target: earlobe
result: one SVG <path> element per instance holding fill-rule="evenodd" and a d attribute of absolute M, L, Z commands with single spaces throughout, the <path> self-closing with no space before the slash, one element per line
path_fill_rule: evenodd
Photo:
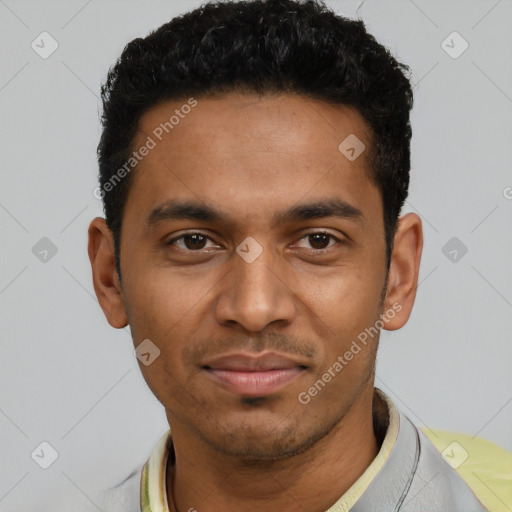
<path fill-rule="evenodd" d="M 419 269 L 423 245 L 422 221 L 417 214 L 409 213 L 399 219 L 398 227 L 395 235 L 389 273 L 387 290 L 383 314 L 384 330 L 395 330 L 401 328 L 409 319 L 415 299 L 418 283 Z"/>
<path fill-rule="evenodd" d="M 90 224 L 88 232 L 88 253 L 91 264 L 94 289 L 101 307 L 110 325 L 116 328 L 124 328 L 128 323 L 121 288 L 115 266 L 115 260 L 113 239 L 111 231 L 106 224 L 105 219 L 97 217 Z"/>

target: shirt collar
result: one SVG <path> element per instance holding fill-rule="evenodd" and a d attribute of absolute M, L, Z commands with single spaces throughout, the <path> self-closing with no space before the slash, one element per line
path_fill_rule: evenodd
<path fill-rule="evenodd" d="M 397 439 L 399 427 L 399 413 L 391 400 L 381 389 L 374 388 L 373 410 L 374 430 L 385 432 L 384 438 L 380 449 L 376 457 L 359 478 L 327 512 L 344 512 L 349 510 L 358 500 L 371 483 L 386 461 Z M 167 500 L 166 483 L 166 470 L 168 457 L 173 454 L 171 433 L 170 428 L 161 438 L 153 450 L 142 471 L 141 484 L 141 512 L 169 512 L 170 508 Z"/>

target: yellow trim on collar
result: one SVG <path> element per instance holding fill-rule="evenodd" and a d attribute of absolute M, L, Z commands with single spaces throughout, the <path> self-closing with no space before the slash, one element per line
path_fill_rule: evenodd
<path fill-rule="evenodd" d="M 143 468 L 141 479 L 141 512 L 169 512 L 166 489 L 166 469 L 168 453 L 167 444 L 171 434 L 170 428 L 161 438 L 153 450 L 148 460 Z"/>
<path fill-rule="evenodd" d="M 399 423 L 399 414 L 391 399 L 380 390 L 375 389 L 385 401 L 388 407 L 389 417 L 389 425 L 384 439 L 380 449 L 376 457 L 359 478 L 333 506 L 329 508 L 327 512 L 348 512 L 350 509 L 359 499 L 388 459 L 390 452 L 396 441 L 398 435 Z"/>
<path fill-rule="evenodd" d="M 170 428 L 161 438 L 155 447 L 143 469 L 141 481 L 141 512 L 170 512 L 167 500 L 166 485 L 166 469 L 168 453 L 168 442 L 170 443 L 171 433 Z M 327 512 L 347 512 L 361 496 L 384 464 L 388 457 L 398 435 L 399 413 L 389 397 L 376 387 L 375 392 L 380 394 L 387 405 L 389 414 L 389 423 L 386 434 L 381 447 L 376 457 L 361 476 L 351 487 Z"/>

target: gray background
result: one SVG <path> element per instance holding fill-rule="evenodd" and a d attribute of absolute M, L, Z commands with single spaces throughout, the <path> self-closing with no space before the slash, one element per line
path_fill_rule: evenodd
<path fill-rule="evenodd" d="M 1 341 L 0 401 L 0 510 L 4 512 L 66 510 L 50 503 L 66 495 L 69 504 L 87 503 L 98 488 L 120 481 L 147 456 L 167 427 L 162 407 L 152 395 L 140 373 L 128 329 L 114 330 L 108 325 L 94 295 L 86 249 L 88 221 L 102 213 L 100 202 L 94 197 L 97 169 L 95 153 L 99 135 L 99 89 L 108 69 L 129 40 L 145 34 L 177 14 L 201 4 L 196 1 L 46 1 L 0 0 L 0 121 L 1 159 L 0 218 L 2 237 L 0 281 Z M 375 36 L 413 69 L 414 93 L 411 194 L 404 211 L 416 211 L 424 220 L 425 243 L 417 301 L 410 323 L 400 331 L 382 334 L 376 385 L 384 389 L 416 424 L 479 435 L 512 451 L 512 344 L 509 339 L 512 326 L 512 68 L 512 1 L 327 1 L 341 14 L 361 17 Z M 48 469 L 41 469 L 30 454 L 45 440 L 60 454 Z M 46 30 L 60 45 L 48 59 L 41 58 L 30 46 Z M 470 45 L 457 59 L 447 54 L 441 43 L 456 30 Z M 452 54 L 462 50 L 461 39 L 447 39 Z M 41 253 L 49 243 L 40 239 L 49 238 L 58 252 Z"/>

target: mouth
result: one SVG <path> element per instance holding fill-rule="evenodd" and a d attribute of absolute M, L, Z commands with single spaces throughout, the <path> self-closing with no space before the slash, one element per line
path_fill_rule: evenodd
<path fill-rule="evenodd" d="M 202 368 L 212 380 L 232 393 L 248 397 L 260 397 L 267 396 L 276 392 L 292 382 L 304 372 L 307 367 L 299 362 L 280 354 L 268 352 L 258 356 L 241 353 L 219 357 L 202 366 Z"/>

